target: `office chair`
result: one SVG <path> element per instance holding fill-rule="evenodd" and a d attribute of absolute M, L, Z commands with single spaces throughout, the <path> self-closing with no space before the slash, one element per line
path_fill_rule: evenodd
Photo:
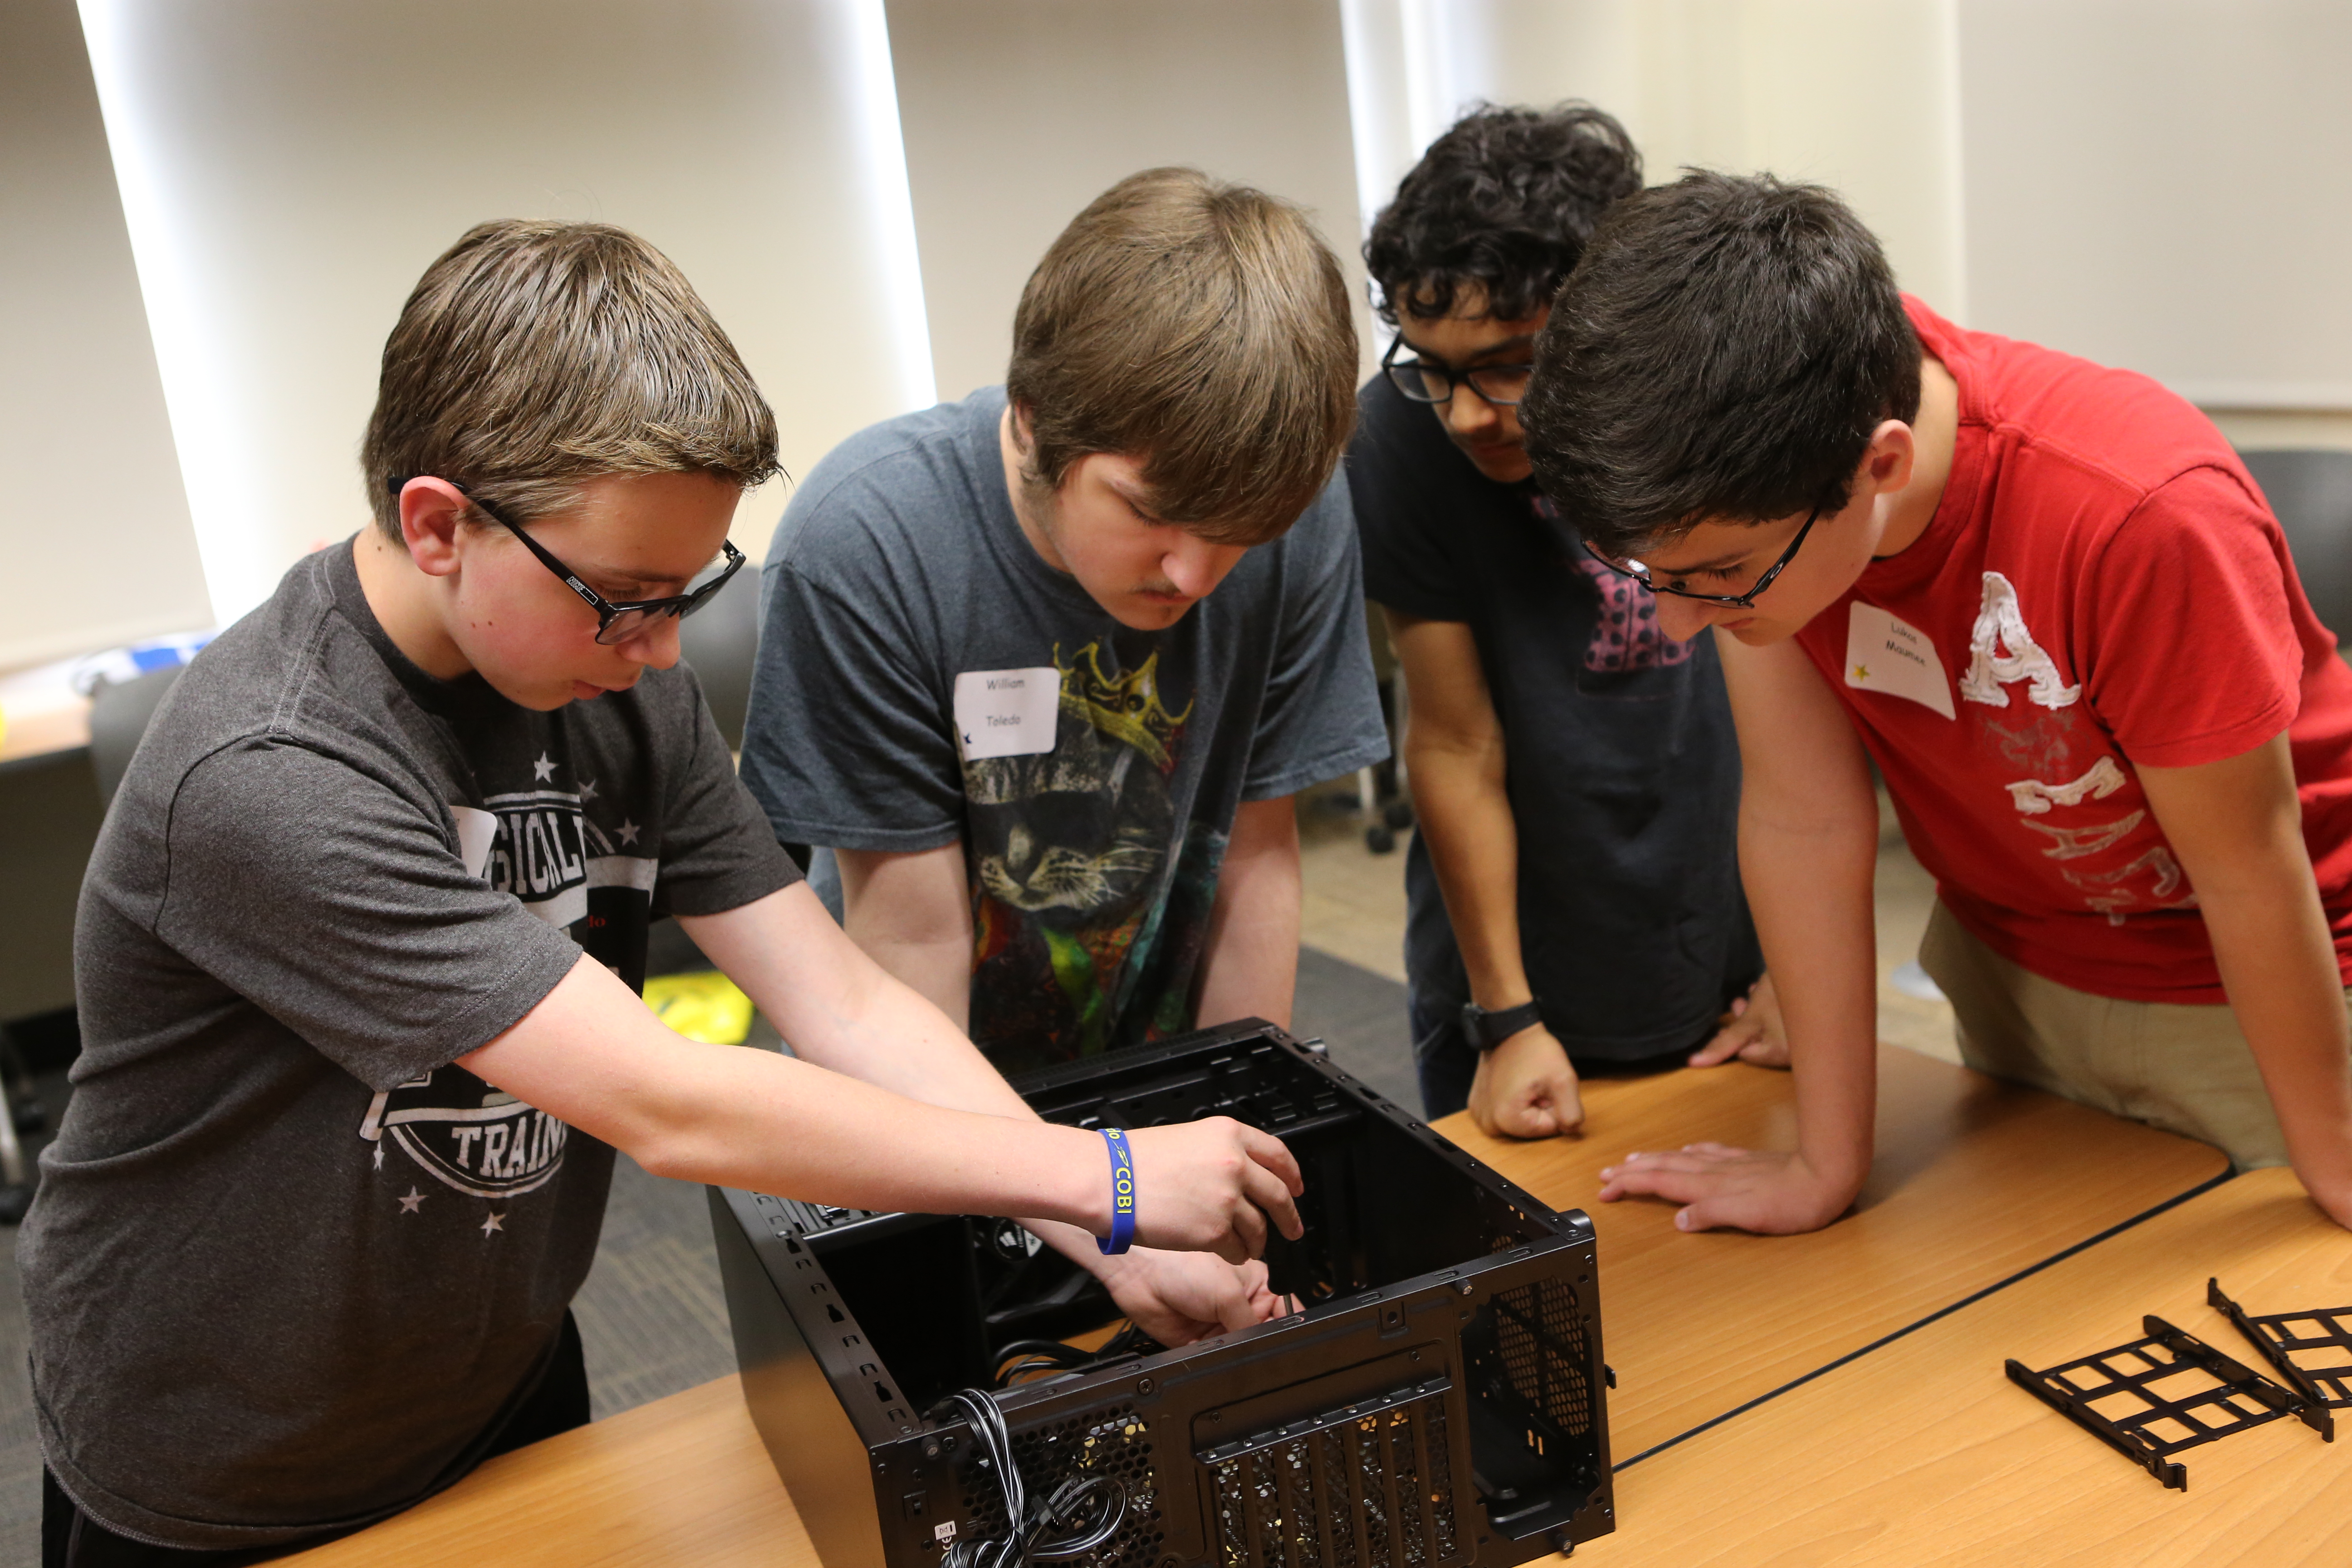
<path fill-rule="evenodd" d="M 759 636 L 761 601 L 760 574 L 756 568 L 745 567 L 708 604 L 679 624 L 681 656 L 696 673 L 715 720 L 730 750 L 740 752 Z"/>
<path fill-rule="evenodd" d="M 2352 647 L 2352 451 L 2322 449 L 2251 451 L 2241 455 L 2282 523 L 2303 586 L 2318 616 L 2348 647 Z"/>

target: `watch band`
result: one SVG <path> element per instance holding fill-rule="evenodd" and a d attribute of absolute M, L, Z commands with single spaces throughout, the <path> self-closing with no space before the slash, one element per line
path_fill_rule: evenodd
<path fill-rule="evenodd" d="M 1541 1022 L 1540 1003 L 1535 999 L 1517 1006 L 1491 1011 L 1479 1007 L 1475 1003 L 1465 1004 L 1462 1012 L 1463 1029 L 1466 1038 L 1480 1051 L 1489 1050 L 1517 1034 Z"/>

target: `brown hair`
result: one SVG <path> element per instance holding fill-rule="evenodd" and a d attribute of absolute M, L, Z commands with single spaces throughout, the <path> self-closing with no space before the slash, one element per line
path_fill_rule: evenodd
<path fill-rule="evenodd" d="M 564 506 L 583 481 L 611 473 L 704 472 L 751 487 L 778 471 L 775 420 L 730 342 L 677 268 L 635 235 L 602 224 L 510 219 L 477 225 L 430 266 L 409 298 L 384 347 L 378 395 L 360 455 L 376 521 L 395 539 L 401 531 L 394 486 L 421 473 L 445 478 L 521 519 Z"/>
<path fill-rule="evenodd" d="M 1353 424 L 1357 348 L 1346 287 L 1337 262 L 1298 208 L 1254 189 L 1219 183 L 1192 169 L 1160 168 L 1128 176 L 1095 200 L 1060 234 L 1026 284 L 1015 317 L 1007 394 L 1030 421 L 1024 479 L 1055 489 L 1078 458 L 1098 452 L 1138 457 L 1157 513 L 1222 542 L 1259 543 L 1281 535 L 1328 480 Z"/>

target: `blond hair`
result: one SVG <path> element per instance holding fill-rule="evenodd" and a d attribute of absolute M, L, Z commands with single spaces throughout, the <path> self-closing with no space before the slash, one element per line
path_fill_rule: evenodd
<path fill-rule="evenodd" d="M 1159 168 L 1129 176 L 1090 203 L 1058 237 L 1027 282 L 1016 313 L 1007 394 L 1029 421 L 1025 479 L 1057 488 L 1072 464 L 1090 452 L 1137 457 L 1157 513 L 1223 542 L 1259 543 L 1286 531 L 1328 480 L 1352 427 L 1358 348 L 1340 267 L 1298 208 L 1252 188 L 1219 183 L 1191 168 Z"/>
<path fill-rule="evenodd" d="M 604 224 L 508 219 L 476 226 L 425 270 L 385 343 L 378 395 L 360 455 L 377 523 L 396 539 L 400 535 L 396 486 L 417 474 L 443 477 L 522 520 L 567 505 L 583 481 L 606 474 L 698 471 L 752 487 L 778 471 L 775 420 L 730 342 L 677 267 L 640 237 Z"/>

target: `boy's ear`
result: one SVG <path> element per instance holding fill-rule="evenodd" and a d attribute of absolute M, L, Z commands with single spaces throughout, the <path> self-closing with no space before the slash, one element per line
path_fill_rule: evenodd
<path fill-rule="evenodd" d="M 1856 478 L 1879 494 L 1901 490 L 1910 481 L 1916 457 L 1916 439 L 1910 425 L 1893 419 L 1883 421 L 1874 430 Z"/>
<path fill-rule="evenodd" d="M 459 563 L 458 535 L 470 507 L 463 493 L 446 480 L 427 476 L 412 479 L 404 486 L 399 500 L 402 539 L 415 566 L 430 576 L 445 576 L 456 572 Z"/>

